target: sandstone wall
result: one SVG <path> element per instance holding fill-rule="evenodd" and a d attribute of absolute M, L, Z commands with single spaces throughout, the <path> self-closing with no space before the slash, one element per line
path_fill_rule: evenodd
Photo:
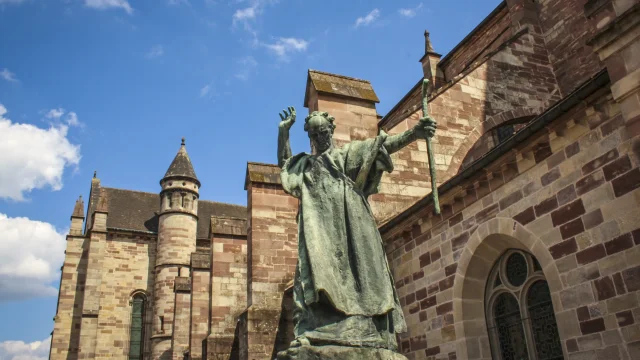
<path fill-rule="evenodd" d="M 212 278 L 211 277 L 211 257 L 210 253 L 193 253 L 191 261 L 191 288 L 192 292 L 190 308 L 190 328 L 190 358 L 196 360 L 206 358 L 203 353 L 203 343 L 209 333 L 210 307 Z"/>
<path fill-rule="evenodd" d="M 197 218 L 181 212 L 168 212 L 161 215 L 159 220 L 158 231 L 157 255 L 155 261 L 155 276 L 153 314 L 152 359 L 168 359 L 181 355 L 176 352 L 181 347 L 188 346 L 188 339 L 182 338 L 178 341 L 172 337 L 175 325 L 181 323 L 173 321 L 177 310 L 175 303 L 176 299 L 186 302 L 191 300 L 175 294 L 176 284 L 174 280 L 179 277 L 189 278 L 189 275 L 182 274 L 183 270 L 189 273 L 192 253 L 196 251 Z M 188 332 L 188 325 L 182 324 L 182 332 Z M 176 200 L 175 204 L 180 204 Z"/>
<path fill-rule="evenodd" d="M 493 15 L 487 14 L 488 16 L 485 23 L 480 25 L 478 29 L 459 45 L 450 53 L 445 56 L 438 65 L 444 73 L 445 77 L 445 81 L 449 81 L 462 72 L 476 61 L 483 58 L 487 54 L 502 44 L 507 38 L 513 34 L 510 27 L 511 21 L 511 17 L 507 6 L 501 4 L 494 10 L 496 11 Z"/>
<path fill-rule="evenodd" d="M 53 332 L 50 359 L 55 360 L 77 359 L 79 350 L 79 336 L 82 317 L 82 301 L 84 294 L 82 285 L 86 277 L 86 254 L 83 250 L 83 245 L 87 240 L 80 236 L 68 236 L 64 262 L 61 271 L 61 278 L 57 311 L 55 318 L 55 323 Z"/>
<path fill-rule="evenodd" d="M 153 291 L 155 254 L 155 238 L 150 236 L 113 233 L 109 233 L 105 245 L 101 286 L 100 287 L 100 308 L 97 318 L 97 340 L 95 350 L 95 358 L 113 358 L 128 359 L 131 317 L 131 302 L 134 292 L 144 293 L 147 299 L 145 306 L 145 354 L 149 357 L 150 347 L 152 308 L 150 295 Z"/>
<path fill-rule="evenodd" d="M 498 49 L 463 75 L 455 82 L 436 90 L 431 96 L 429 106 L 430 115 L 438 121 L 438 130 L 433 140 L 436 175 L 438 184 L 442 184 L 457 173 L 467 153 L 483 134 L 507 121 L 536 115 L 560 98 L 544 47 L 540 45 L 539 35 L 525 29 L 512 37 Z M 393 155 L 395 169 L 393 173 L 384 175 L 381 184 L 380 193 L 371 197 L 372 206 L 378 220 L 388 219 L 427 194 L 431 192 L 425 140 L 420 140 Z M 381 123 L 381 127 L 392 135 L 414 127 L 421 115 L 421 87 L 416 87 Z"/>
<path fill-rule="evenodd" d="M 248 264 L 247 311 L 241 315 L 240 344 L 240 359 L 269 359 L 275 356 L 279 325 L 283 316 L 282 311 L 285 301 L 285 290 L 293 279 L 297 261 L 297 229 L 296 218 L 298 207 L 298 200 L 284 193 L 280 183 L 279 167 L 272 165 L 249 163 L 247 183 L 249 217 L 247 259 Z"/>
<path fill-rule="evenodd" d="M 634 321 L 639 317 L 640 275 L 640 181 L 638 137 L 627 132 L 621 120 L 620 110 L 606 89 L 592 95 L 569 113 L 553 123 L 528 145 L 524 144 L 441 196 L 443 207 L 442 216 L 434 216 L 430 207 L 421 208 L 400 222 L 384 225 L 382 231 L 394 276 L 410 331 L 401 338 L 401 350 L 411 359 L 491 359 L 484 308 L 484 291 L 489 271 L 501 253 L 508 248 L 524 249 L 534 255 L 540 263 L 550 287 L 565 358 L 629 359 L 640 356 L 640 325 Z"/>
<path fill-rule="evenodd" d="M 236 336 L 238 318 L 242 312 L 246 310 L 247 304 L 247 251 L 246 228 L 243 235 L 216 234 L 213 238 L 212 255 L 213 268 L 211 274 L 211 302 L 210 333 L 207 347 L 208 359 L 217 359 L 238 358 L 238 346 Z M 240 222 L 246 227 L 246 220 Z"/>
<path fill-rule="evenodd" d="M 592 27 L 585 16 L 584 7 L 588 0 L 545 0 L 538 3 L 539 22 L 544 36 L 544 40 L 554 72 L 563 96 L 567 94 L 603 67 L 597 56 L 587 42 L 594 34 L 595 27 Z"/>

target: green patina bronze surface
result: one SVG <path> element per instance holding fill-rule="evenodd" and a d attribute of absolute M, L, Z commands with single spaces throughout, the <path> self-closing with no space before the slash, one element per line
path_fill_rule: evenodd
<path fill-rule="evenodd" d="M 428 117 L 421 119 L 416 127 L 403 133 L 391 136 L 382 132 L 375 138 L 349 143 L 338 149 L 333 144 L 334 119 L 327 112 L 314 112 L 306 118 L 304 128 L 311 140 L 312 154 L 303 153 L 293 156 L 289 145 L 289 130 L 295 121 L 295 110 L 291 107 L 281 115 L 278 146 L 278 163 L 282 167 L 281 179 L 284 190 L 300 200 L 298 219 L 298 264 L 294 282 L 294 300 L 296 307 L 294 314 L 296 339 L 289 350 L 278 355 L 282 359 L 301 359 L 323 358 L 352 359 L 361 358 L 363 349 L 384 349 L 392 353 L 397 350 L 396 333 L 406 332 L 406 325 L 377 226 L 367 199 L 369 195 L 376 193 L 383 173 L 393 171 L 393 165 L 390 155 L 419 138 L 432 137 L 435 131 L 435 121 Z M 345 349 L 323 356 L 329 345 L 359 349 L 351 357 Z"/>
<path fill-rule="evenodd" d="M 426 140 L 428 156 L 430 175 L 434 208 L 434 212 L 439 215 L 440 213 L 440 209 L 436 176 L 435 163 L 432 143 L 431 136 L 428 136 L 424 139 Z M 422 103 L 423 117 L 429 117 L 428 98 L 428 93 L 430 82 L 428 79 L 424 79 L 422 87 L 422 94 L 423 98 Z"/>

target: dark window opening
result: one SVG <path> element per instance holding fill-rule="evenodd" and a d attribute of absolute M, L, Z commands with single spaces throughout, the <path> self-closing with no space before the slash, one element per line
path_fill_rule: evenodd
<path fill-rule="evenodd" d="M 138 294 L 134 296 L 132 303 L 132 311 L 130 333 L 129 356 L 129 360 L 142 360 L 144 347 L 144 326 L 145 304 L 144 295 Z"/>

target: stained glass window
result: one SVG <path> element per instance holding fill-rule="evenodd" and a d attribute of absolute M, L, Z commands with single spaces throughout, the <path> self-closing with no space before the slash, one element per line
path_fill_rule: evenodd
<path fill-rule="evenodd" d="M 516 287 L 520 286 L 524 283 L 527 278 L 527 264 L 526 260 L 522 254 L 518 253 L 514 253 L 507 258 L 506 267 L 506 273 L 508 281 L 512 285 Z"/>
<path fill-rule="evenodd" d="M 487 306 L 486 310 L 489 336 L 492 352 L 492 359 L 507 360 L 563 360 L 562 350 L 548 284 L 540 270 L 540 264 L 532 255 L 519 250 L 512 249 L 507 251 L 496 261 L 489 277 L 491 281 L 487 283 L 485 298 Z M 509 286 L 499 286 L 501 277 Z"/>
<path fill-rule="evenodd" d="M 130 333 L 129 360 L 140 360 L 143 358 L 144 338 L 144 316 L 145 300 L 143 295 L 137 293 L 132 300 L 132 311 Z"/>
<path fill-rule="evenodd" d="M 550 360 L 563 359 L 561 345 L 559 340 L 559 336 L 548 285 L 545 280 L 539 280 L 530 287 L 527 295 L 527 299 L 531 328 L 535 343 L 535 348 L 539 360 Z"/>
<path fill-rule="evenodd" d="M 527 346 L 523 329 L 523 325 L 518 303 L 515 297 L 509 293 L 501 293 L 495 301 L 494 310 L 494 317 L 495 327 L 490 330 L 492 336 L 498 340 L 503 360 L 527 360 Z"/>

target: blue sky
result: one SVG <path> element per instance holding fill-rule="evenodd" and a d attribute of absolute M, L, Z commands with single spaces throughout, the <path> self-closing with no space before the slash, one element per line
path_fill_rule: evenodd
<path fill-rule="evenodd" d="M 86 199 L 94 169 L 105 186 L 158 192 L 158 183 L 176 152 L 182 135 L 202 186 L 200 198 L 245 205 L 244 176 L 247 161 L 275 163 L 278 111 L 292 104 L 302 116 L 308 112 L 303 106 L 307 69 L 311 68 L 370 80 L 381 101 L 377 111 L 384 115 L 422 76 L 419 60 L 424 52 L 423 31 L 429 29 L 435 50 L 444 55 L 499 4 L 498 0 L 421 1 L 185 0 L 0 0 L 0 254 L 0 338 L 0 360 L 10 359 L 25 346 L 7 340 L 30 342 L 46 340 L 52 329 L 63 241 L 75 199 L 82 194 Z M 293 152 L 308 151 L 308 142 L 299 122 L 292 129 Z"/>

